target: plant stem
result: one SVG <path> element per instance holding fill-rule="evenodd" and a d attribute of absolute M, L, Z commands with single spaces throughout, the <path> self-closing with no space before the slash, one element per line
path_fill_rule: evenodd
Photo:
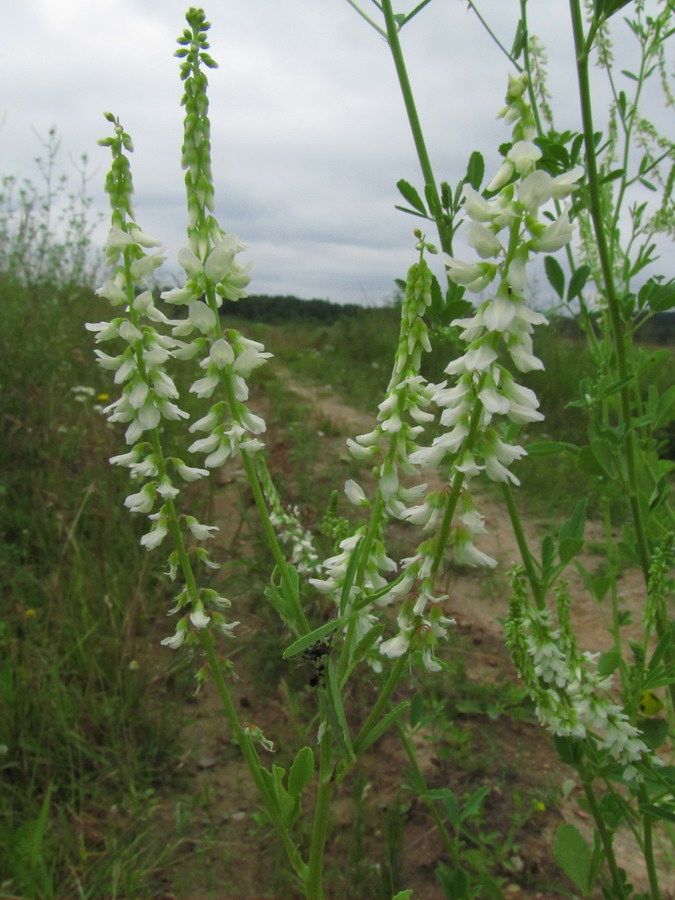
<path fill-rule="evenodd" d="M 620 405 L 625 435 L 624 445 L 629 487 L 629 498 L 635 531 L 638 555 L 644 579 L 648 583 L 650 556 L 639 497 L 637 477 L 635 433 L 631 421 L 629 370 L 627 359 L 627 349 L 630 345 L 630 339 L 626 333 L 616 293 L 612 265 L 612 259 L 605 229 L 599 187 L 599 179 L 595 145 L 588 61 L 589 48 L 584 37 L 582 16 L 579 0 L 570 0 L 570 5 L 576 54 L 576 63 L 588 177 L 589 209 L 593 224 L 613 337 L 619 380 L 624 383 L 620 392 Z"/>
<path fill-rule="evenodd" d="M 371 710 L 353 742 L 355 756 L 359 755 L 359 746 L 373 726 L 388 703 L 394 690 L 400 681 L 404 668 L 408 660 L 408 651 L 398 658 L 390 671 L 386 682 L 380 693 L 376 702 Z M 349 768 L 344 768 L 339 773 L 337 780 L 339 782 L 347 772 Z"/>
<path fill-rule="evenodd" d="M 452 236 L 445 225 L 441 202 L 426 145 L 398 36 L 398 28 L 393 12 L 390 0 L 382 0 L 382 8 L 386 23 L 387 40 L 394 62 L 415 146 L 425 182 L 425 192 L 431 213 L 436 223 L 442 250 L 447 253 L 452 253 Z"/>
<path fill-rule="evenodd" d="M 457 844 L 451 837 L 444 825 L 443 820 L 433 799 L 428 796 L 428 789 L 426 782 L 417 762 L 414 750 L 402 724 L 398 720 L 396 725 L 399 736 L 418 783 L 425 785 L 426 791 L 420 795 L 426 804 L 447 850 L 452 865 L 459 868 L 461 864 L 460 855 L 458 851 Z"/>
<path fill-rule="evenodd" d="M 589 806 L 597 827 L 611 874 L 617 900 L 626 900 L 624 888 L 624 883 L 615 858 L 611 835 L 607 830 L 603 816 L 597 801 L 591 784 L 583 772 L 579 772 L 581 781 Z"/>
<path fill-rule="evenodd" d="M 576 63 L 588 174 L 589 207 L 596 237 L 599 260 L 601 265 L 619 379 L 622 384 L 620 392 L 620 408 L 624 434 L 623 439 L 628 485 L 628 497 L 631 509 L 635 533 L 637 554 L 645 583 L 649 589 L 650 565 L 650 553 L 640 497 L 637 469 L 637 448 L 635 430 L 632 423 L 630 398 L 632 385 L 627 376 L 635 374 L 629 370 L 627 356 L 632 357 L 633 350 L 631 336 L 625 329 L 616 293 L 612 268 L 612 260 L 604 225 L 599 187 L 598 170 L 595 148 L 588 63 L 591 41 L 584 38 L 582 17 L 579 0 L 570 0 L 570 5 L 576 54 Z M 662 638 L 668 626 L 668 618 L 657 614 L 656 627 L 658 637 Z M 675 684 L 669 684 L 669 693 L 675 708 Z M 671 664 L 675 655 L 670 647 L 666 657 Z"/>
<path fill-rule="evenodd" d="M 661 900 L 660 886 L 655 864 L 653 848 L 653 832 L 651 815 L 645 811 L 642 815 L 643 834 L 644 838 L 643 853 L 647 869 L 651 893 L 651 900 Z M 644 785 L 642 783 L 639 788 L 639 798 L 641 803 L 649 803 L 649 797 Z"/>
<path fill-rule="evenodd" d="M 206 629 L 200 630 L 201 645 L 207 658 L 226 715 L 230 723 L 235 738 L 240 747 L 261 798 L 286 850 L 290 862 L 297 875 L 304 881 L 307 877 L 307 867 L 291 838 L 288 829 L 282 820 L 277 801 L 272 791 L 268 786 L 261 773 L 262 767 L 251 738 L 241 726 L 215 651 L 213 636 Z"/>
<path fill-rule="evenodd" d="M 545 598 L 542 589 L 541 580 L 536 573 L 534 560 L 530 551 L 515 502 L 512 487 L 508 482 L 503 482 L 502 489 L 505 501 L 523 564 L 537 607 L 541 610 L 545 608 Z"/>
<path fill-rule="evenodd" d="M 320 743 L 319 781 L 315 808 L 307 876 L 305 882 L 305 895 L 308 900 L 322 900 L 324 894 L 322 881 L 324 856 L 332 791 L 335 784 L 332 760 L 332 736 L 329 728 L 325 728 Z M 326 721 L 325 711 L 322 715 L 322 722 Z"/>

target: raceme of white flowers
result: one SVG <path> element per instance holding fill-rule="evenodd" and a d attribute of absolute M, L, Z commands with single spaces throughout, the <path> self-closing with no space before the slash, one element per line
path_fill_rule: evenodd
<path fill-rule="evenodd" d="M 557 627 L 553 626 L 549 608 L 538 609 L 529 600 L 522 572 L 516 572 L 506 628 L 507 640 L 518 673 L 534 702 L 540 723 L 559 736 L 582 738 L 600 733 L 601 746 L 626 767 L 623 774 L 628 781 L 638 774 L 633 764 L 651 753 L 640 737 L 640 731 L 631 724 L 627 715 L 611 696 L 612 676 L 601 676 L 597 670 L 597 653 L 580 652 L 569 619 L 570 598 L 563 584 L 558 589 L 557 612 Z"/>
<path fill-rule="evenodd" d="M 189 291 L 182 291 L 180 302 L 188 305 L 188 316 L 181 320 L 170 320 L 156 306 L 147 281 L 165 259 L 161 253 L 147 253 L 145 249 L 158 247 L 160 242 L 147 236 L 134 221 L 131 200 L 133 190 L 129 164 L 123 150 L 132 151 L 132 144 L 116 118 L 106 116 L 115 126 L 115 137 L 101 142 L 112 148 L 113 162 L 106 184 L 111 199 L 112 223 L 106 246 L 106 260 L 113 272 L 97 292 L 124 313 L 110 321 L 87 324 L 99 343 L 117 340 L 127 346 L 115 356 L 95 350 L 99 364 L 114 373 L 114 382 L 122 387 L 121 396 L 106 408 L 109 421 L 127 423 L 126 442 L 134 446 L 126 453 L 111 458 L 111 463 L 128 467 L 133 478 L 144 483 L 124 501 L 131 512 L 147 515 L 153 525 L 140 541 L 148 551 L 159 546 L 171 530 L 173 539 L 183 540 L 173 502 L 182 482 L 191 482 L 208 475 L 208 469 L 222 464 L 228 457 L 244 451 L 255 453 L 263 444 L 256 436 L 265 430 L 264 421 L 245 406 L 249 391 L 245 379 L 270 356 L 258 342 L 252 341 L 232 330 L 223 332 L 213 309 L 194 295 L 194 291 L 216 282 L 221 287 L 237 280 L 239 297 L 243 291 L 243 271 L 233 258 L 244 247 L 235 236 L 221 234 L 202 265 L 188 249 L 181 252 L 181 260 L 190 272 Z M 205 416 L 190 425 L 191 432 L 208 432 L 208 436 L 194 441 L 188 451 L 206 453 L 205 468 L 188 464 L 180 458 L 163 456 L 160 437 L 162 420 L 188 419 L 188 414 L 177 406 L 178 390 L 165 365 L 172 359 L 190 359 L 204 352 L 200 366 L 205 372 L 190 388 L 199 397 L 211 397 L 217 387 L 224 387 L 226 399 L 216 402 Z M 231 603 L 208 588 L 191 592 L 186 588 L 177 595 L 173 613 L 188 607 L 173 635 L 161 642 L 175 649 L 195 630 L 212 625 L 229 635 L 236 623 L 226 623 L 220 611 Z M 186 514 L 180 517 L 185 530 L 197 541 L 209 540 L 217 529 Z M 175 579 L 182 558 L 177 548 L 169 557 L 169 576 Z M 191 552 L 202 564 L 215 567 L 205 549 L 197 547 Z M 171 327 L 172 334 L 161 333 L 156 326 Z M 190 343 L 181 339 L 197 332 Z M 175 291 L 169 299 L 176 303 Z"/>

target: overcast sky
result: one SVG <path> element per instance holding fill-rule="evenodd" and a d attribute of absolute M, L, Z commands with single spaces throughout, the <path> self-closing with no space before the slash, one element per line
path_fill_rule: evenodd
<path fill-rule="evenodd" d="M 212 26 L 210 40 L 219 68 L 209 73 L 213 158 L 218 221 L 250 246 L 245 259 L 255 263 L 251 292 L 377 305 L 387 301 L 414 258 L 412 230 L 419 222 L 393 208 L 400 199 L 395 184 L 402 177 L 421 188 L 421 177 L 389 52 L 385 43 L 344 0 L 215 0 L 204 8 Z M 61 163 L 65 171 L 75 173 L 70 161 L 87 152 L 94 175 L 90 185 L 98 209 L 108 209 L 102 187 L 110 152 L 96 146 L 97 139 L 112 133 L 102 114 L 106 109 L 119 116 L 136 145 L 132 160 L 137 221 L 174 255 L 185 242 L 184 190 L 180 162 L 182 114 L 175 40 L 184 27 L 184 0 L 4 0 L 0 17 L 4 39 L 0 56 L 2 164 L 0 174 L 37 175 L 30 161 L 40 152 L 37 137 L 55 125 L 62 139 Z M 437 179 L 455 182 L 464 174 L 469 153 L 480 148 L 491 174 L 498 165 L 497 145 L 508 139 L 509 129 L 494 117 L 502 104 L 509 66 L 462 0 L 435 0 L 403 30 L 401 37 Z M 567 0 L 540 0 L 529 5 L 530 27 L 547 44 L 551 87 L 558 106 L 558 128 L 579 128 Z M 517 0 L 484 0 L 480 7 L 504 43 L 511 46 L 517 19 Z M 636 58 L 625 26 L 615 17 L 622 65 Z M 394 0 L 395 11 L 410 11 L 415 0 Z M 362 0 L 364 8 L 379 14 L 369 0 Z"/>

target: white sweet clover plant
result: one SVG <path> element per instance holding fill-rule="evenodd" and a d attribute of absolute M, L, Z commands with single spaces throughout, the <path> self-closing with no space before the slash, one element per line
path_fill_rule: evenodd
<path fill-rule="evenodd" d="M 509 77 L 507 105 L 499 114 L 513 127 L 513 141 L 499 172 L 486 187 L 487 198 L 466 183 L 463 190 L 467 242 L 476 250 L 480 260 L 470 263 L 442 254 L 450 280 L 477 294 L 496 284 L 491 297 L 479 305 L 471 318 L 455 320 L 466 350 L 445 368 L 454 381 L 430 386 L 419 376 L 419 354 L 429 348 L 426 328 L 421 317 L 431 299 L 429 271 L 422 269 L 409 275 L 408 290 L 425 298 L 405 326 L 393 378 L 380 410 L 378 428 L 349 442 L 351 453 L 362 459 L 383 451 L 384 460 L 377 469 L 380 493 L 387 513 L 422 527 L 428 534 L 411 557 L 401 561 L 401 573 L 377 602 L 403 601 L 398 617 L 399 634 L 379 645 L 381 654 L 397 658 L 411 649 L 422 649 L 425 666 L 433 671 L 440 667 L 432 652 L 438 638 L 445 635 L 450 620 L 443 616 L 434 585 L 450 549 L 456 564 L 495 567 L 496 561 L 475 546 L 475 539 L 486 533 L 484 518 L 477 508 L 469 485 L 483 471 L 491 481 L 519 483 L 509 466 L 527 454 L 523 446 L 508 443 L 498 419 L 519 425 L 543 420 L 535 393 L 518 383 L 505 364 L 509 360 L 519 373 L 543 368 L 533 353 L 531 334 L 535 325 L 546 323 L 545 316 L 529 308 L 524 297 L 527 282 L 526 267 L 535 254 L 554 252 L 572 240 L 573 228 L 567 208 L 555 221 L 540 220 L 544 205 L 571 195 L 583 173 L 581 166 L 555 178 L 536 167 L 543 154 L 533 141 L 535 121 L 525 97 L 527 76 Z M 444 487 L 428 492 L 426 484 L 403 488 L 397 474 L 415 475 L 420 468 L 439 471 Z M 427 448 L 416 444 L 426 422 L 435 418 L 428 406 L 439 408 L 442 431 Z M 344 569 L 345 560 L 328 560 L 329 567 Z M 411 314 L 405 307 L 403 321 Z"/>
<path fill-rule="evenodd" d="M 146 236 L 134 221 L 131 200 L 133 189 L 127 153 L 132 151 L 132 141 L 112 114 L 105 115 L 114 126 L 116 136 L 100 142 L 112 149 L 113 162 L 107 185 L 112 207 L 112 225 L 107 242 L 106 261 L 115 268 L 98 293 L 125 310 L 125 317 L 88 326 L 98 342 L 120 338 L 128 343 L 127 350 L 113 358 L 97 350 L 100 365 L 115 371 L 115 383 L 125 385 L 122 396 L 106 409 L 110 420 L 129 423 L 125 439 L 135 445 L 130 452 L 113 458 L 113 463 L 130 467 L 132 476 L 146 482 L 125 501 L 131 512 L 147 514 L 153 525 L 140 541 L 149 550 L 156 548 L 169 533 L 175 546 L 169 557 L 169 576 L 175 580 L 180 568 L 185 583 L 171 612 L 183 612 L 173 635 L 161 642 L 172 649 L 197 639 L 195 631 L 212 625 L 229 635 L 237 623 L 226 623 L 221 611 L 231 603 L 212 589 L 197 588 L 190 553 L 201 565 L 216 566 L 202 547 L 186 548 L 184 529 L 198 542 L 211 538 L 217 527 L 200 523 L 190 514 L 177 515 L 174 501 L 179 491 L 175 479 L 194 482 L 237 455 L 242 459 L 279 565 L 286 564 L 272 530 L 274 520 L 281 528 L 280 539 L 290 544 L 291 558 L 300 565 L 315 566 L 317 559 L 310 537 L 292 513 L 282 509 L 262 455 L 265 421 L 248 407 L 248 376 L 271 357 L 262 344 L 220 324 L 220 309 L 224 300 L 235 302 L 245 297 L 252 265 L 242 265 L 236 258 L 246 246 L 235 236 L 221 229 L 213 213 L 214 204 L 206 75 L 202 69 L 217 66 L 208 53 L 207 23 L 201 9 L 191 9 L 187 15 L 188 26 L 179 40 L 185 112 L 182 158 L 185 175 L 188 215 L 188 245 L 179 251 L 178 260 L 186 274 L 185 284 L 160 295 L 165 302 L 185 309 L 184 318 L 168 319 L 156 306 L 146 282 L 166 257 L 145 252 L 160 243 Z M 201 417 L 188 426 L 195 437 L 187 452 L 203 455 L 203 468 L 164 455 L 161 444 L 161 419 L 187 419 L 189 415 L 174 404 L 179 392 L 165 366 L 171 360 L 196 360 L 203 372 L 188 389 L 200 399 L 219 397 Z M 145 430 L 151 432 L 151 442 L 136 443 Z M 272 512 L 265 507 L 265 495 Z"/>

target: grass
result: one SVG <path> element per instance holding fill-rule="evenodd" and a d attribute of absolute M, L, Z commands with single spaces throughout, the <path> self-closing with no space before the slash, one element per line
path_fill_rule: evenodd
<path fill-rule="evenodd" d="M 165 799 L 190 793 L 190 782 L 181 762 L 180 728 L 184 726 L 194 664 L 154 649 L 165 634 L 166 589 L 158 559 L 139 548 L 140 525 L 122 506 L 128 490 L 126 471 L 108 466 L 107 458 L 120 450 L 120 438 L 100 414 L 109 382 L 93 363 L 91 341 L 82 324 L 104 316 L 87 290 L 24 294 L 19 284 L 0 279 L 0 499 L 0 576 L 4 585 L 5 613 L 0 626 L 0 747 L 3 784 L 0 796 L 0 897 L 154 897 L 166 894 L 168 877 L 181 897 L 194 895 L 194 867 L 232 864 L 236 851 L 220 852 L 218 816 L 200 830 L 190 801 Z M 272 469 L 279 475 L 285 502 L 299 503 L 307 521 L 317 529 L 335 485 L 351 475 L 349 461 L 324 459 L 322 430 L 338 447 L 346 436 L 328 422 L 314 421 L 309 403 L 289 388 L 288 377 L 332 386 L 351 405 L 374 413 L 372 397 L 387 385 L 390 354 L 398 335 L 395 309 L 371 310 L 328 326 L 246 324 L 241 330 L 265 341 L 277 361 L 260 375 L 257 397 L 268 420 Z M 236 486 L 211 487 L 201 501 L 206 506 L 234 500 L 228 546 L 235 558 L 220 576 L 241 602 L 254 634 L 234 652 L 237 670 L 251 678 L 249 704 L 267 703 L 283 711 L 288 723 L 281 731 L 289 751 L 306 738 L 312 698 L 305 673 L 278 658 L 282 636 L 263 603 L 262 546 L 247 499 Z M 490 773 L 506 795 L 518 764 L 481 744 L 475 722 L 510 721 L 527 728 L 527 711 L 514 685 L 477 684 L 455 663 L 430 704 L 428 727 L 439 735 L 439 778 L 450 778 L 458 796 L 470 796 Z M 406 824 L 427 821 L 408 795 L 395 795 L 382 805 L 375 771 L 345 785 L 349 828 L 335 831 L 332 880 L 340 896 L 390 897 L 402 884 L 401 845 Z M 540 349 L 550 376 L 540 385 L 548 438 L 582 442 L 582 412 L 565 406 L 582 364 L 578 342 L 550 329 Z M 494 795 L 488 809 L 498 829 L 489 850 L 495 861 L 490 877 L 509 879 L 511 861 L 524 855 L 517 835 L 531 817 L 538 788 L 523 786 L 517 811 Z M 526 503 L 543 506 L 571 500 L 565 456 L 540 459 L 524 478 Z M 427 363 L 430 377 L 440 378 L 448 351 L 437 346 Z M 479 817 L 463 840 L 471 850 L 484 830 Z M 199 800 L 210 815 L 224 801 L 208 791 Z M 278 871 L 273 894 L 286 897 L 293 885 Z M 267 828 L 254 826 L 251 839 L 267 846 Z M 219 891 L 216 868 L 203 888 L 213 896 Z M 667 361 L 655 363 L 654 378 L 668 379 Z M 156 825 L 159 808 L 171 823 L 161 834 Z M 509 855 L 496 853 L 504 834 L 510 835 Z M 357 718 L 362 700 L 356 691 L 351 712 Z"/>

